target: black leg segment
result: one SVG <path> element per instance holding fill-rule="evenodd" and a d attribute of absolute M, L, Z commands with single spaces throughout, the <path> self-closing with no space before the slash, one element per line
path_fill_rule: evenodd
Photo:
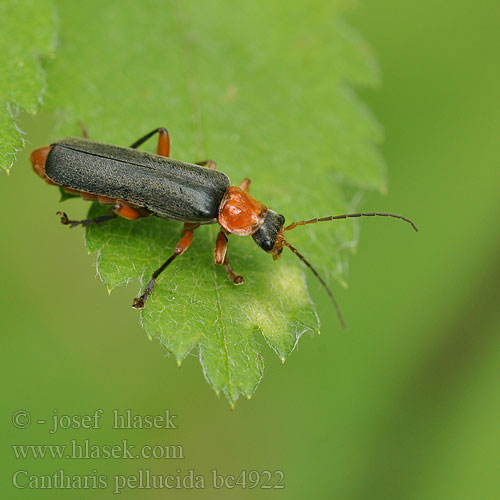
<path fill-rule="evenodd" d="M 134 149 L 137 148 L 145 142 L 150 138 L 157 133 L 168 135 L 168 131 L 166 128 L 160 127 L 151 131 L 133 143 L 133 144 L 129 147 Z"/>
<path fill-rule="evenodd" d="M 113 219 L 117 217 L 117 214 L 113 214 L 105 215 L 90 219 L 80 220 L 70 220 L 65 212 L 60 211 L 56 214 L 61 216 L 61 223 L 64 225 L 69 225 L 71 228 L 80 225 L 83 227 L 87 226 L 91 224 L 99 224 Z"/>
<path fill-rule="evenodd" d="M 143 294 L 139 297 L 134 299 L 132 307 L 136 309 L 143 309 L 148 299 L 152 293 L 157 279 L 160 275 L 170 264 L 176 257 L 183 254 L 188 248 L 193 240 L 194 230 L 199 224 L 185 224 L 181 239 L 176 246 L 173 254 L 153 273 L 144 290 Z"/>

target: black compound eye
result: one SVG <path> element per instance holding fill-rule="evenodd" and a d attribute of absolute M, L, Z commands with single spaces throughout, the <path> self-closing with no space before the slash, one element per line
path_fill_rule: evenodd
<path fill-rule="evenodd" d="M 267 216 L 264 222 L 257 232 L 252 235 L 252 237 L 258 246 L 267 252 L 272 251 L 278 234 L 284 222 L 284 217 L 269 209 Z"/>
<path fill-rule="evenodd" d="M 271 239 L 267 239 L 261 242 L 260 241 L 260 246 L 263 250 L 267 251 L 271 251 L 273 249 L 274 245 L 272 240 Z"/>

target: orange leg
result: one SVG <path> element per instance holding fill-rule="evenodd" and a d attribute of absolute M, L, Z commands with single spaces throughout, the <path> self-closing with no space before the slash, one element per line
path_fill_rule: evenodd
<path fill-rule="evenodd" d="M 204 161 L 196 162 L 195 165 L 205 166 L 208 168 L 215 170 L 217 170 L 217 164 L 215 161 L 211 160 L 206 160 Z"/>
<path fill-rule="evenodd" d="M 250 187 L 251 181 L 249 178 L 245 178 L 240 184 L 240 189 L 246 192 L 248 192 Z"/>
<path fill-rule="evenodd" d="M 167 129 L 161 127 L 153 130 L 135 142 L 129 147 L 133 148 L 137 148 L 150 138 L 157 133 L 159 133 L 157 155 L 168 157 L 170 154 L 170 139 L 169 134 Z"/>
<path fill-rule="evenodd" d="M 170 137 L 167 130 L 165 129 L 160 129 L 159 134 L 157 152 L 158 155 L 168 157 L 170 156 Z"/>
<path fill-rule="evenodd" d="M 224 265 L 230 281 L 237 285 L 242 284 L 244 280 L 243 276 L 235 274 L 232 267 L 229 263 L 226 257 L 228 239 L 225 233 L 222 229 L 218 234 L 215 247 L 215 263 L 220 265 Z"/>
<path fill-rule="evenodd" d="M 131 207 L 124 202 L 120 201 L 115 201 L 113 208 L 114 213 L 128 220 L 135 220 L 143 216 L 139 210 Z"/>
<path fill-rule="evenodd" d="M 100 204 L 104 205 L 109 204 L 114 204 L 118 201 L 115 199 L 100 195 L 97 195 L 97 200 Z"/>
<path fill-rule="evenodd" d="M 98 196 L 94 194 L 84 192 L 80 192 L 81 198 L 87 201 L 96 201 L 98 200 Z"/>
<path fill-rule="evenodd" d="M 227 250 L 227 246 L 228 240 L 225 232 L 221 230 L 217 236 L 215 248 L 215 263 L 219 265 L 223 264 L 225 260 Z"/>
<path fill-rule="evenodd" d="M 152 293 L 158 276 L 167 268 L 174 259 L 185 252 L 189 247 L 193 240 L 194 235 L 194 231 L 200 224 L 184 224 L 184 228 L 182 232 L 182 236 L 175 248 L 174 252 L 162 265 L 162 266 L 155 271 L 146 286 L 143 294 L 138 298 L 134 299 L 132 307 L 139 309 L 143 309 L 149 297 Z"/>

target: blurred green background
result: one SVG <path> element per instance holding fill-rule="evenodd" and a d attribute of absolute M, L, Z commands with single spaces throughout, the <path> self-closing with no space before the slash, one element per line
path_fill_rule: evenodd
<path fill-rule="evenodd" d="M 389 196 L 371 195 L 363 199 L 363 209 L 403 213 L 415 219 L 422 231 L 417 235 L 395 231 L 392 224 L 363 223 L 357 255 L 352 259 L 349 291 L 337 291 L 349 328 L 339 333 L 337 320 L 323 292 L 311 282 L 323 324 L 321 337 L 303 338 L 298 351 L 283 365 L 267 352 L 265 377 L 251 402 L 240 401 L 234 412 L 207 387 L 195 355 L 178 369 L 155 343 L 148 342 L 129 303 L 137 285 L 115 291 L 110 297 L 95 275 L 94 257 L 87 255 L 81 232 L 63 230 L 55 217 L 56 195 L 33 174 L 28 162 L 29 144 L 9 177 L 0 181 L 3 208 L 1 263 L 2 373 L 3 377 L 2 462 L 5 498 L 85 498 L 110 495 L 110 491 L 16 490 L 11 485 L 13 471 L 23 469 L 35 474 L 52 473 L 62 468 L 69 474 L 132 474 L 147 467 L 155 473 L 195 472 L 210 477 L 212 468 L 225 475 L 245 470 L 283 470 L 286 489 L 124 490 L 122 498 L 203 498 L 448 499 L 500 499 L 500 337 L 500 262 L 499 89 L 500 4 L 494 1 L 445 3 L 380 0 L 364 4 L 348 17 L 377 51 L 385 81 L 381 90 L 360 92 L 387 130 L 383 152 L 389 166 Z M 100 444 L 117 444 L 124 438 L 135 444 L 183 444 L 185 460 L 23 460 L 14 458 L 11 443 L 52 444 L 87 439 Z M 51 419 L 55 408 L 59 414 L 89 414 L 99 407 L 105 410 L 101 430 L 63 430 L 51 435 L 46 424 L 15 430 L 10 417 L 18 409 L 28 410 L 34 419 Z M 178 430 L 111 430 L 111 409 L 128 409 L 141 414 L 159 414 L 167 407 L 177 416 Z M 23 118 L 23 126 L 33 147 L 50 142 L 54 118 L 42 114 L 35 119 Z M 83 215 L 88 206 L 75 199 L 65 206 L 72 215 Z"/>

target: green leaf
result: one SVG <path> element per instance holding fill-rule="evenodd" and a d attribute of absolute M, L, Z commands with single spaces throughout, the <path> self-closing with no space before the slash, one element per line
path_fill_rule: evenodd
<path fill-rule="evenodd" d="M 55 46 L 56 26 L 55 10 L 52 0 L 1 0 L 0 5 L 0 66 L 1 70 L 0 85 L 0 130 L 2 135 L 0 143 L 0 168 L 8 173 L 16 157 L 16 152 L 24 146 L 22 134 L 16 123 L 16 117 L 20 109 L 33 114 L 37 111 L 45 91 L 46 85 L 45 73 L 42 66 L 43 59 L 53 54 Z"/>
<path fill-rule="evenodd" d="M 60 193 L 60 200 L 61 202 L 67 200 L 67 199 L 78 198 L 80 197 L 80 195 L 72 193 L 67 192 L 62 186 L 59 187 Z"/>
<path fill-rule="evenodd" d="M 341 19 L 338 2 L 271 2 L 187 1 L 93 2 L 60 2 L 61 40 L 58 58 L 50 66 L 50 107 L 61 112 L 62 135 L 79 134 L 78 121 L 84 122 L 94 140 L 127 145 L 157 126 L 168 126 L 173 140 L 172 156 L 189 162 L 213 158 L 237 185 L 244 177 L 252 178 L 252 193 L 290 221 L 345 212 L 352 204 L 345 194 L 369 188 L 384 189 L 384 165 L 374 145 L 382 136 L 379 126 L 348 85 L 376 85 L 377 68 L 364 41 Z M 304 266 L 286 248 L 280 261 L 274 261 L 249 239 L 230 236 L 228 256 L 235 270 L 246 278 L 244 284 L 237 287 L 227 281 L 224 269 L 212 263 L 216 226 L 197 228 L 193 245 L 164 272 L 140 319 L 148 335 L 158 339 L 179 363 L 190 353 L 198 352 L 207 382 L 234 405 L 240 394 L 250 398 L 262 378 L 264 365 L 260 345 L 265 341 L 283 362 L 291 354 L 303 332 L 317 332 L 320 324 L 306 287 Z M 141 291 L 153 271 L 170 255 L 180 236 L 180 224 L 154 218 L 134 221 L 117 220 L 87 229 L 87 246 L 98 254 L 98 273 L 109 289 L 139 279 Z M 341 222 L 298 228 L 286 236 L 329 278 L 345 283 L 348 256 L 357 242 L 352 222 Z M 105 212 L 105 207 L 93 206 L 89 217 Z M 153 152 L 155 140 L 145 147 Z"/>

